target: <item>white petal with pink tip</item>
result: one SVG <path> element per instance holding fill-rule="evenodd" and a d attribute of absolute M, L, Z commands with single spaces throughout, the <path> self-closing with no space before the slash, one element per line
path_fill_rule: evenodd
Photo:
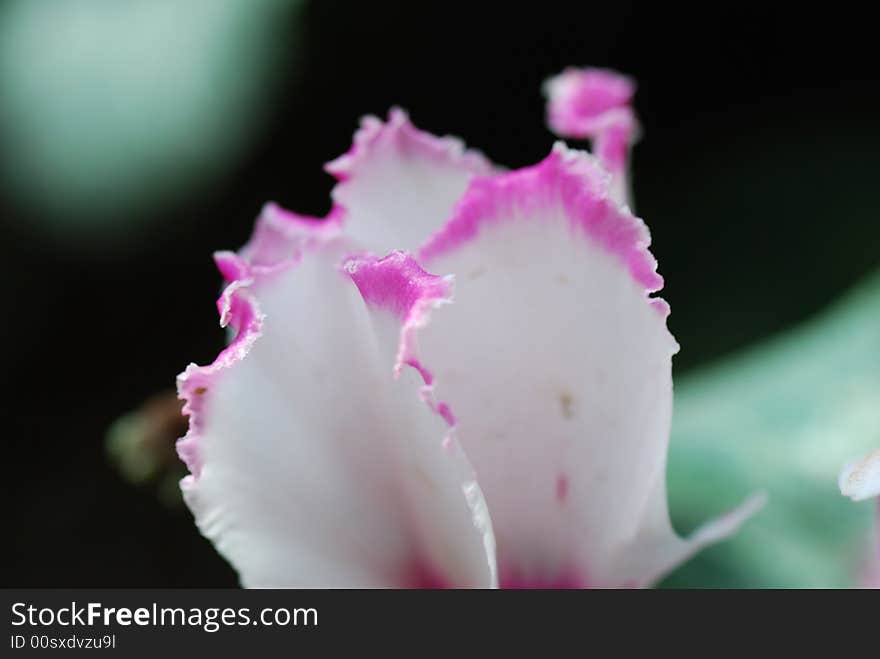
<path fill-rule="evenodd" d="M 646 586 L 704 544 L 732 533 L 754 504 L 685 541 L 678 538 L 669 524 L 665 488 L 666 462 L 672 407 L 671 357 L 679 348 L 665 326 L 668 305 L 648 295 L 663 285 L 647 247 L 651 239 L 644 224 L 608 197 L 608 177 L 589 155 L 558 146 L 546 160 L 534 167 L 475 181 L 458 206 L 452 220 L 419 251 L 424 266 L 433 271 L 456 273 L 456 304 L 438 311 L 419 337 L 422 358 L 435 375 L 434 392 L 438 400 L 448 404 L 456 418 L 458 434 L 487 499 L 497 541 L 499 578 L 502 586 Z"/>
<path fill-rule="evenodd" d="M 326 169 L 339 180 L 332 194 L 334 202 L 344 209 L 346 234 L 376 254 L 386 254 L 394 250 L 414 250 L 423 239 L 438 228 L 450 215 L 454 205 L 474 175 L 491 173 L 492 165 L 478 152 L 467 150 L 461 140 L 451 137 L 437 137 L 416 128 L 401 109 L 393 109 L 385 123 L 374 117 L 364 118 L 350 151 L 327 165 Z"/>
<path fill-rule="evenodd" d="M 194 473 L 183 482 L 184 495 L 202 531 L 238 571 L 244 586 L 346 587 L 466 586 L 491 587 L 495 585 L 491 532 L 480 492 L 468 462 L 460 453 L 444 447 L 448 423 L 420 399 L 420 374 L 409 368 L 395 380 L 392 360 L 404 317 L 390 316 L 388 326 L 397 325 L 394 337 L 375 332 L 366 303 L 348 273 L 338 267 L 351 245 L 335 240 L 316 246 L 307 254 L 229 285 L 234 288 L 222 299 L 234 326 L 240 318 L 260 318 L 247 334 L 247 347 L 212 367 L 190 367 L 180 378 L 181 395 L 189 400 L 191 430 L 180 446 Z M 449 294 L 443 280 L 429 292 L 440 297 Z"/>

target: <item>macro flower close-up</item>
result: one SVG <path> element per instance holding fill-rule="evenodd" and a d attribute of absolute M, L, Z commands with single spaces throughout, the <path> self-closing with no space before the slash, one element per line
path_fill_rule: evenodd
<path fill-rule="evenodd" d="M 267 203 L 250 241 L 239 253 L 219 252 L 214 256 L 227 284 L 218 302 L 222 325 L 233 328 L 233 341 L 209 367 L 190 366 L 177 380 L 190 430 L 177 446 L 191 473 L 181 485 L 200 528 L 251 586 L 339 586 L 612 587 L 649 585 L 705 545 L 727 537 L 757 506 L 757 498 L 682 540 L 671 528 L 666 503 L 665 468 L 672 410 L 672 357 L 679 348 L 666 326 L 669 305 L 654 294 L 662 287 L 647 228 L 614 192 L 626 169 L 625 154 L 607 155 L 605 131 L 618 131 L 614 118 L 603 124 L 595 109 L 627 80 L 608 71 L 579 71 L 586 88 L 573 94 L 593 114 L 599 157 L 558 144 L 540 164 L 511 171 L 501 170 L 454 138 L 433 136 L 416 129 L 402 110 L 392 110 L 387 121 L 365 118 L 350 151 L 326 167 L 339 181 L 333 191 L 334 208 L 324 220 L 300 216 Z M 554 97 L 559 78 L 549 82 L 551 114 L 568 100 Z M 632 114 L 627 105 L 606 111 Z"/>
<path fill-rule="evenodd" d="M 292 0 L 10 0 L 0 7 L 0 226 L 6 261 L 2 426 L 9 497 L 4 585 L 12 600 L 11 649 L 93 647 L 146 653 L 290 650 L 293 627 L 322 625 L 347 642 L 377 628 L 389 639 L 405 628 L 423 638 L 551 636 L 637 617 L 689 633 L 732 616 L 701 604 L 704 590 L 871 589 L 880 587 L 880 199 L 874 192 L 880 99 L 867 25 L 850 14 L 719 3 L 695 9 L 640 3 L 542 3 L 500 11 L 485 4 Z M 684 589 L 683 604 L 642 611 Z M 612 606 L 617 596 L 629 597 L 626 614 Z"/>

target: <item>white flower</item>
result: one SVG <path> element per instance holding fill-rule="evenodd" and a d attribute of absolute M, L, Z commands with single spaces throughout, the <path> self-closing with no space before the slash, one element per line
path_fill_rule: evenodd
<path fill-rule="evenodd" d="M 547 158 L 533 167 L 503 173 L 455 139 L 435 137 L 415 129 L 401 110 L 393 110 L 387 122 L 366 118 L 350 151 L 327 167 L 340 180 L 333 193 L 335 208 L 323 222 L 266 205 L 250 242 L 238 254 L 218 253 L 217 261 L 228 285 L 219 301 L 222 323 L 236 329 L 235 339 L 210 367 L 189 366 L 177 381 L 191 425 L 178 450 L 193 472 L 181 484 L 200 529 L 235 567 L 247 586 L 451 587 L 604 587 L 649 585 L 705 545 L 731 534 L 759 503 L 756 499 L 682 540 L 671 528 L 667 509 L 665 475 L 672 402 L 671 357 L 679 348 L 665 325 L 669 305 L 652 294 L 661 288 L 646 226 L 621 203 L 624 166 L 557 144 Z"/>

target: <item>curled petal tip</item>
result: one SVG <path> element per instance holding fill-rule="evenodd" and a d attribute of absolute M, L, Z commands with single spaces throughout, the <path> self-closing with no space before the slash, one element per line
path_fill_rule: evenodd
<path fill-rule="evenodd" d="M 563 137 L 591 140 L 594 154 L 614 178 L 612 193 L 617 200 L 623 202 L 628 196 L 627 172 L 630 146 L 638 139 L 639 125 L 631 104 L 635 91 L 635 83 L 631 78 L 610 70 L 590 68 L 580 69 L 569 68 L 547 81 L 544 86 L 544 92 L 547 98 L 547 124 L 554 133 Z"/>
<path fill-rule="evenodd" d="M 629 111 L 636 87 L 635 82 L 632 78 L 607 69 L 587 68 L 582 69 L 570 68 L 544 82 L 543 91 L 548 100 L 547 111 L 548 122 L 553 132 L 561 136 L 579 138 L 595 138 L 612 123 L 623 122 L 634 128 L 635 117 Z"/>
<path fill-rule="evenodd" d="M 350 257 L 344 263 L 343 268 L 351 277 L 366 302 L 372 306 L 386 309 L 409 321 L 415 321 L 417 316 L 424 312 L 425 305 L 433 305 L 451 298 L 453 280 L 451 276 L 444 277 L 430 274 L 424 271 L 412 256 L 399 250 L 382 258 L 368 257 Z"/>

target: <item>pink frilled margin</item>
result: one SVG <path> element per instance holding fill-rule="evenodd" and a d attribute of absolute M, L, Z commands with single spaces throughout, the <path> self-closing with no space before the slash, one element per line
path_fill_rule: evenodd
<path fill-rule="evenodd" d="M 458 138 L 451 136 L 439 137 L 416 128 L 405 111 L 396 107 L 389 111 L 387 121 L 383 122 L 375 116 L 363 117 L 359 128 L 354 135 L 353 143 L 349 151 L 325 165 L 325 170 L 342 184 L 357 174 L 364 166 L 368 166 L 370 154 L 381 140 L 392 141 L 402 155 L 417 154 L 422 158 L 435 161 L 445 166 L 453 166 L 479 174 L 489 174 L 494 170 L 491 162 L 479 151 L 466 148 L 464 142 Z"/>
<path fill-rule="evenodd" d="M 229 285 L 218 300 L 218 308 L 221 318 L 221 326 L 231 326 L 236 332 L 234 339 L 218 356 L 210 366 L 198 366 L 192 363 L 177 377 L 178 397 L 184 400 L 183 415 L 189 417 L 189 426 L 186 435 L 177 442 L 177 452 L 191 473 L 182 484 L 185 489 L 188 481 L 199 477 L 202 465 L 199 448 L 207 397 L 215 380 L 223 371 L 244 358 L 261 333 L 264 318 L 254 300 L 247 292 L 238 290 L 244 285 L 242 281 L 236 281 Z"/>
<path fill-rule="evenodd" d="M 227 369 L 245 357 L 262 332 L 264 317 L 249 289 L 257 282 L 299 262 L 305 253 L 337 237 L 341 229 L 341 209 L 334 208 L 325 219 L 303 216 L 286 210 L 270 202 L 263 207 L 250 240 L 239 254 L 223 251 L 215 253 L 214 258 L 219 271 L 228 283 L 217 300 L 221 328 L 230 327 L 234 337 L 228 345 L 209 366 L 189 365 L 177 378 L 178 397 L 184 400 L 183 415 L 189 417 L 189 427 L 185 436 L 177 442 L 177 452 L 191 473 L 181 484 L 185 489 L 189 481 L 199 477 L 201 469 L 200 439 L 210 392 L 216 380 Z"/>
<path fill-rule="evenodd" d="M 422 245 L 417 254 L 419 262 L 430 266 L 434 259 L 458 248 L 476 237 L 484 226 L 527 216 L 539 221 L 554 215 L 548 209 L 561 208 L 573 233 L 594 242 L 619 259 L 637 283 L 645 289 L 646 297 L 663 288 L 663 278 L 657 273 L 657 262 L 649 250 L 651 239 L 647 226 L 611 197 L 609 175 L 597 160 L 585 152 L 570 149 L 558 141 L 548 157 L 537 165 L 488 177 L 476 177 L 456 207 L 453 218 Z M 660 298 L 649 297 L 650 304 L 665 317 L 669 312 L 669 305 Z"/>
<path fill-rule="evenodd" d="M 394 366 L 394 375 L 398 377 L 404 365 L 414 368 L 422 377 L 424 384 L 422 391 L 422 399 L 451 426 L 455 426 L 455 417 L 447 404 L 434 402 L 432 395 L 433 374 L 419 359 L 417 345 L 417 331 L 427 324 L 431 310 L 452 300 L 453 276 L 442 277 L 429 274 L 420 267 L 413 257 L 403 252 L 394 252 L 385 258 L 363 257 L 352 257 L 346 260 L 343 267 L 359 290 L 364 300 L 371 308 L 390 313 L 402 323 Z"/>
<path fill-rule="evenodd" d="M 289 260 L 299 260 L 303 252 L 342 234 L 344 210 L 337 206 L 332 209 L 325 219 L 301 215 L 287 210 L 272 202 L 265 204 L 258 218 L 250 239 L 237 255 L 227 252 L 219 252 L 215 257 L 218 266 L 227 281 L 233 281 L 243 276 L 239 266 L 244 263 L 255 269 L 265 268 L 270 269 Z"/>

